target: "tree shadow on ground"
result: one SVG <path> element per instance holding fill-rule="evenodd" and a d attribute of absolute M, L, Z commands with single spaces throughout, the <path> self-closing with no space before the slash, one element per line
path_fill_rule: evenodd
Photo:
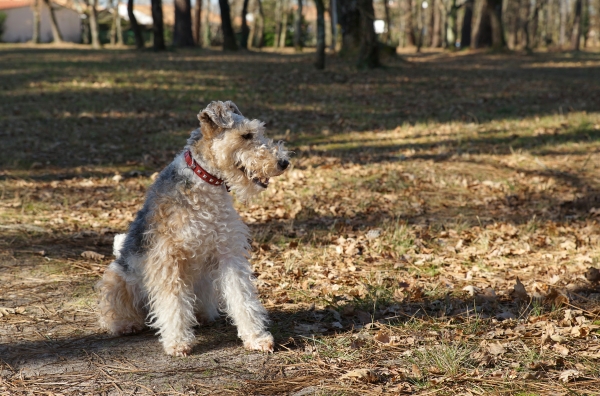
<path fill-rule="evenodd" d="M 20 158 L 27 167 L 34 161 L 49 161 L 55 165 L 65 166 L 95 163 L 125 163 L 129 153 L 138 158 L 149 152 L 153 155 L 165 150 L 164 139 L 173 142 L 172 132 L 184 135 L 196 126 L 195 115 L 202 106 L 214 99 L 234 99 L 245 114 L 265 120 L 274 134 L 282 134 L 289 129 L 293 140 L 298 144 L 319 137 L 323 128 L 328 128 L 333 134 L 394 128 L 399 125 L 421 121 L 466 121 L 505 120 L 577 110 L 594 112 L 600 96 L 600 66 L 583 64 L 559 54 L 537 55 L 533 57 L 472 55 L 458 57 L 446 56 L 425 62 L 392 62 L 387 69 L 366 73 L 347 68 L 343 62 L 334 58 L 330 70 L 324 73 L 311 70 L 312 56 L 305 55 L 255 54 L 225 54 L 212 51 L 185 51 L 161 54 L 134 54 L 122 51 L 96 52 L 73 50 L 18 50 L 3 50 L 9 74 L 0 80 L 5 93 L 0 99 L 0 108 L 5 116 L 0 122 L 0 136 L 12 154 L 3 160 L 3 166 L 10 166 L 10 156 Z M 585 59 L 598 60 L 600 55 L 589 53 Z M 181 144 L 169 143 L 168 150 L 176 150 Z M 586 87 L 585 98 L 579 92 L 582 85 Z M 482 63 L 490 67 L 480 69 Z"/>

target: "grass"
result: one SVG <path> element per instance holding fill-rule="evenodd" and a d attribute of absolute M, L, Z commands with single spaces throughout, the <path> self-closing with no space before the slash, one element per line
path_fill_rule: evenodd
<path fill-rule="evenodd" d="M 26 311 L 0 317 L 0 392 L 66 392 L 65 372 L 79 379 L 67 390 L 81 393 L 113 391 L 115 381 L 126 391 L 137 389 L 202 393 L 208 386 L 228 393 L 283 394 L 314 388 L 313 394 L 335 395 L 419 393 L 542 394 L 567 391 L 593 395 L 599 385 L 597 357 L 582 352 L 596 349 L 598 284 L 584 279 L 587 268 L 599 265 L 600 238 L 596 208 L 600 208 L 600 114 L 595 103 L 600 94 L 600 54 L 588 51 L 575 58 L 562 53 L 506 54 L 426 52 L 389 60 L 386 69 L 360 72 L 333 56 L 325 73 L 312 70 L 310 55 L 263 53 L 228 54 L 207 50 L 183 50 L 166 53 L 1 46 L 0 65 L 0 307 Z M 266 121 L 269 136 L 283 140 L 295 153 L 292 170 L 274 181 L 260 199 L 237 209 L 253 231 L 252 260 L 261 297 L 270 312 L 279 349 L 272 357 L 242 352 L 233 327 L 224 320 L 200 329 L 192 368 L 186 359 L 165 359 L 153 334 L 108 339 L 97 330 L 93 286 L 111 260 L 113 235 L 126 230 L 156 172 L 170 162 L 197 124 L 196 113 L 210 101 L 232 99 L 247 116 Z M 546 298 L 554 288 L 566 292 L 569 305 L 557 306 Z M 559 374 L 574 367 L 581 377 L 562 384 Z M 361 368 L 375 373 L 372 378 L 343 376 Z M 570 334 L 572 326 L 589 327 L 588 335 L 578 338 Z M 90 249 L 106 256 L 98 262 L 80 255 Z M 66 356 L 41 367 L 41 356 Z M 517 276 L 525 289 L 525 297 L 514 291 Z M 551 333 L 567 340 L 562 344 L 544 336 Z M 490 353 L 490 345 L 502 344 L 504 351 Z M 413 364 L 423 375 L 414 376 Z"/>
<path fill-rule="evenodd" d="M 476 362 L 470 357 L 475 350 L 467 345 L 457 345 L 442 343 L 425 349 L 417 349 L 409 360 L 414 364 L 426 371 L 431 375 L 442 375 L 451 377 L 459 375 L 476 366 Z"/>

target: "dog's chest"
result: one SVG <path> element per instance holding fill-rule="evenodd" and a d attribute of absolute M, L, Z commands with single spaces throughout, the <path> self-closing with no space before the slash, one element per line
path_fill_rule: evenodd
<path fill-rule="evenodd" d="M 229 195 L 219 194 L 212 194 L 196 195 L 187 194 L 185 209 L 187 220 L 181 231 L 184 242 L 190 249 L 196 252 L 211 253 L 224 250 L 246 251 L 249 234 L 249 230 L 233 206 L 233 201 Z"/>

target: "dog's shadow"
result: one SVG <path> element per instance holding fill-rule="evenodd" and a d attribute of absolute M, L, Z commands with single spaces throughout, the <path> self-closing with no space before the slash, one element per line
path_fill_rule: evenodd
<path fill-rule="evenodd" d="M 237 329 L 227 318 L 222 317 L 215 321 L 195 328 L 197 342 L 188 358 L 174 358 L 166 355 L 154 330 L 146 329 L 137 334 L 125 336 L 113 336 L 102 332 L 55 339 L 50 336 L 44 339 L 0 344 L 0 375 L 5 375 L 11 372 L 40 373 L 57 370 L 61 367 L 71 370 L 81 370 L 86 366 L 97 363 L 102 364 L 106 361 L 132 360 L 169 366 L 173 362 L 189 359 L 196 361 L 206 355 L 217 361 L 220 356 L 251 353 L 261 354 L 261 352 L 244 352 L 242 342 L 237 336 Z M 275 351 L 283 349 L 279 344 L 286 344 L 292 334 L 294 325 L 299 318 L 311 318 L 315 310 L 303 309 L 293 311 L 269 310 L 272 321 L 270 329 L 274 334 L 277 346 Z"/>

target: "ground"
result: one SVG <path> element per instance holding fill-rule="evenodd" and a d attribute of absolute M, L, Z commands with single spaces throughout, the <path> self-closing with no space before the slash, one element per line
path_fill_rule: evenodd
<path fill-rule="evenodd" d="M 600 53 L 537 53 L 532 55 L 477 52 L 404 54 L 384 61 L 386 67 L 375 71 L 357 70 L 343 60 L 330 56 L 324 73 L 312 69 L 313 54 L 227 53 L 212 50 L 148 51 L 6 46 L 0 48 L 0 394 L 251 394 L 255 395 L 492 394 L 600 394 L 600 272 L 600 130 Z M 273 355 L 245 351 L 232 326 L 225 319 L 198 329 L 198 344 L 189 358 L 167 358 L 152 331 L 129 337 L 111 337 L 97 328 L 94 286 L 111 259 L 113 235 L 126 230 L 155 175 L 182 148 L 190 131 L 197 127 L 196 113 L 212 100 L 233 100 L 247 117 L 265 120 L 269 135 L 286 141 L 294 152 L 293 169 L 272 182 L 262 199 L 237 207 L 253 231 L 252 258 L 261 297 L 271 315 L 277 347 Z"/>

